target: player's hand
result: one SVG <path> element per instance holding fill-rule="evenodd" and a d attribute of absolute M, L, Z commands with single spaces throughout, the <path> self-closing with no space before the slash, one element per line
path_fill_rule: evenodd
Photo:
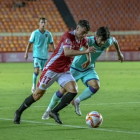
<path fill-rule="evenodd" d="M 87 61 L 81 65 L 83 69 L 84 68 L 87 68 L 90 63 L 90 61 Z"/>
<path fill-rule="evenodd" d="M 85 51 L 88 53 L 95 53 L 96 52 L 96 48 L 94 47 L 87 47 L 89 48 Z"/>
<path fill-rule="evenodd" d="M 122 63 L 124 61 L 124 57 L 122 53 L 121 52 L 118 56 L 118 58 Z"/>
<path fill-rule="evenodd" d="M 28 54 L 25 54 L 24 57 L 27 61 L 28 58 Z"/>

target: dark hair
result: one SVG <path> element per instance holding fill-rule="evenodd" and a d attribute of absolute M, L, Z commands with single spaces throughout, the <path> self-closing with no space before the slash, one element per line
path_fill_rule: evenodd
<path fill-rule="evenodd" d="M 85 27 L 87 31 L 89 31 L 91 27 L 90 28 L 90 23 L 86 20 L 79 20 L 78 25 L 82 26 L 80 27 Z"/>
<path fill-rule="evenodd" d="M 102 40 L 107 40 L 110 36 L 110 32 L 108 28 L 109 27 L 101 27 L 97 30 L 96 35 L 98 36 L 102 36 Z"/>
<path fill-rule="evenodd" d="M 48 20 L 46 18 L 42 17 L 38 20 L 40 21 L 41 20 Z"/>

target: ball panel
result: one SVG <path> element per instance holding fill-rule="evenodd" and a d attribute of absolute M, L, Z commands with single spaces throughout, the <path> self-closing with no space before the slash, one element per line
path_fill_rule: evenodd
<path fill-rule="evenodd" d="M 102 124 L 103 120 L 102 115 L 96 111 L 91 111 L 93 112 L 88 113 L 86 117 L 86 123 L 89 127 L 96 128 L 100 126 Z"/>

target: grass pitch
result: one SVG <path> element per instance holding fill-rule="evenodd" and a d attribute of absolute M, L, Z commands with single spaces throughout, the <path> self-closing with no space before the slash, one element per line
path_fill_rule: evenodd
<path fill-rule="evenodd" d="M 60 112 L 60 116 L 64 124 L 62 125 L 56 124 L 53 119 L 46 120 L 42 120 L 41 118 L 52 96 L 60 87 L 56 83 L 52 85 L 42 99 L 35 103 L 22 114 L 22 120 L 20 125 L 13 124 L 13 119 L 15 110 L 19 107 L 26 97 L 31 94 L 30 89 L 31 91 L 32 79 L 33 67 L 32 63 L 0 63 L 0 140 L 86 140 L 94 139 L 101 140 L 140 140 L 140 62 L 125 62 L 121 63 L 117 62 L 96 62 L 96 70 L 100 78 L 101 85 L 101 89 L 91 98 L 81 103 L 82 116 L 77 116 L 74 111 L 74 107 L 70 105 L 61 111 Z M 93 129 L 89 129 L 86 124 L 85 121 L 86 114 L 91 111 L 97 111 L 101 113 L 103 117 L 103 124 L 99 128 Z M 80 94 L 86 87 L 80 82 L 78 82 L 79 90 Z"/>

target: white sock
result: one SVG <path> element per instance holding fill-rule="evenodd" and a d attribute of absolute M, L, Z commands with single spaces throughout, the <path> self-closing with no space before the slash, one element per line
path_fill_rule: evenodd
<path fill-rule="evenodd" d="M 51 109 L 48 105 L 48 109 L 47 107 L 46 112 L 50 112 L 51 110 Z"/>
<path fill-rule="evenodd" d="M 82 102 L 81 101 L 79 97 L 78 97 L 74 100 L 78 103 Z"/>

